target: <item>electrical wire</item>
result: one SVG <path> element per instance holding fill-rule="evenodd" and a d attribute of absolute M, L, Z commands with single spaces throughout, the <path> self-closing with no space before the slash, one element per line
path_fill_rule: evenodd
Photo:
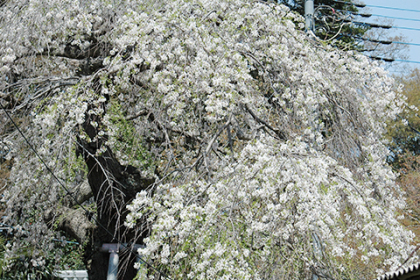
<path fill-rule="evenodd" d="M 420 44 L 418 43 L 410 43 L 404 42 L 392 41 L 392 43 L 397 44 L 401 44 L 415 46 L 420 46 Z"/>
<path fill-rule="evenodd" d="M 382 25 L 374 23 L 361 22 L 357 21 L 350 21 L 353 23 L 359 25 L 363 25 L 372 27 L 377 28 L 392 29 L 390 28 L 403 29 L 412 30 L 416 31 L 420 31 L 420 29 L 416 28 L 406 27 L 395 26 L 389 25 Z"/>
<path fill-rule="evenodd" d="M 399 17 L 388 16 L 384 15 L 376 14 L 365 13 L 361 13 L 350 11 L 338 9 L 336 11 L 346 12 L 349 14 L 359 16 L 366 18 L 370 18 L 371 16 L 387 18 L 400 20 L 415 21 L 419 21 L 420 23 L 420 19 L 407 18 Z"/>
<path fill-rule="evenodd" d="M 367 56 L 375 60 L 377 60 L 391 63 L 394 62 L 400 62 L 411 63 L 420 64 L 420 61 L 405 60 L 399 59 L 389 58 L 381 57 L 371 56 Z"/>
<path fill-rule="evenodd" d="M 364 4 L 359 4 L 351 2 L 342 1 L 338 0 L 334 0 L 334 2 L 347 4 L 350 5 L 362 8 L 365 7 L 367 6 Z"/>
<path fill-rule="evenodd" d="M 408 60 L 395 59 L 394 61 L 398 62 L 402 62 L 411 63 L 420 64 L 420 61 L 416 61 Z"/>
<path fill-rule="evenodd" d="M 339 23 L 340 26 L 338 31 L 332 36 L 327 39 L 321 40 L 324 42 L 328 42 L 333 40 L 338 36 L 339 36 L 342 29 L 345 24 L 346 26 L 344 15 L 340 13 L 336 13 L 334 9 L 331 6 L 327 5 L 318 5 L 318 6 L 314 11 L 315 19 L 320 20 L 318 21 L 323 22 L 326 29 L 328 31 L 330 30 L 329 23 L 327 23 L 327 18 L 333 21 L 331 22 L 334 23 Z M 330 11 L 332 11 L 333 15 L 323 16 L 320 19 L 318 16 L 318 12 L 319 14 L 321 9 L 326 9 Z"/>
<path fill-rule="evenodd" d="M 358 36 L 353 36 L 353 38 L 365 41 L 368 41 L 381 44 L 387 45 L 394 44 L 398 44 L 416 46 L 420 46 L 420 43 L 398 42 L 400 41 L 383 40 L 375 39 L 365 38 Z M 346 36 L 351 36 L 348 34 L 341 34 L 339 35 Z"/>
<path fill-rule="evenodd" d="M 341 3 L 363 8 L 364 7 L 371 7 L 387 9 L 395 10 L 406 11 L 415 12 L 419 12 L 420 14 L 420 10 L 416 10 L 410 9 L 400 8 L 390 7 L 374 5 L 362 4 L 357 4 L 355 3 L 342 1 L 338 0 L 334 0 L 334 2 Z"/>
<path fill-rule="evenodd" d="M 420 19 L 407 18 L 399 17 L 388 16 L 376 14 L 367 14 L 352 12 L 350 12 L 351 14 L 356 15 L 367 18 L 368 17 L 373 16 L 387 18 L 400 20 L 415 21 L 420 22 Z M 350 21 L 353 23 L 357 24 L 368 25 L 372 27 L 380 27 L 390 29 L 388 28 L 404 29 L 418 31 L 420 31 L 418 28 L 406 27 L 384 25 L 384 26 L 373 23 L 360 22 L 356 21 Z M 334 2 L 342 3 L 353 4 L 353 3 L 336 0 Z M 344 10 L 339 10 L 342 11 Z"/>
<path fill-rule="evenodd" d="M 415 28 L 402 26 L 384 25 L 374 23 L 370 23 L 351 20 L 347 19 L 343 19 L 344 21 L 358 25 L 367 26 L 375 28 L 392 29 L 390 28 L 401 29 L 416 31 L 420 31 L 420 28 Z M 369 7 L 381 8 L 395 10 L 414 12 L 420 12 L 420 10 L 390 7 L 376 5 L 358 4 L 356 3 L 337 0 L 333 0 L 334 2 L 339 3 L 350 5 L 360 8 Z M 420 22 L 420 19 L 407 18 L 387 16 L 378 14 L 367 14 L 355 12 L 347 11 L 350 14 L 357 15 L 365 18 L 369 18 L 371 16 L 381 17 L 400 20 L 403 20 Z M 412 43 L 395 41 L 381 40 L 370 39 L 362 38 L 358 38 L 358 39 L 370 41 L 375 42 L 379 44 L 384 44 L 388 45 L 394 43 L 392 44 L 397 44 L 415 46 L 420 46 L 420 43 Z M 386 62 L 400 62 L 420 64 L 420 61 L 406 60 L 389 58 L 377 57 L 371 57 L 372 59 L 385 61 Z M 342 9 L 338 11 L 345 12 Z M 353 36 L 351 35 L 343 35 L 346 36 Z"/>
<path fill-rule="evenodd" d="M 358 25 L 366 26 L 376 28 L 390 29 L 394 26 L 389 25 L 385 25 L 373 23 L 369 23 L 356 21 L 350 20 L 347 19 L 348 22 L 351 23 Z"/>
<path fill-rule="evenodd" d="M 418 43 L 401 42 L 397 41 L 379 40 L 365 38 L 357 37 L 355 38 L 359 39 L 374 42 L 381 44 L 387 44 L 385 45 L 393 44 L 397 44 L 415 46 L 420 46 L 420 44 Z M 420 63 L 420 62 L 416 61 L 407 60 L 393 59 L 382 59 L 388 62 L 395 62 L 393 61 L 412 63 Z M 403 27 L 393 26 L 389 26 L 391 28 L 407 29 L 411 30 L 420 31 L 420 29 L 415 28 Z M 356 24 L 371 25 L 373 24 L 354 21 L 351 22 L 355 23 Z M 403 18 L 389 17 L 391 18 L 400 19 L 405 19 Z M 420 18 L 419 20 L 415 19 L 406 19 L 409 20 L 413 20 L 420 21 Z M 374 16 L 380 16 L 382 15 L 371 14 Z M 356 15 L 362 15 L 357 13 L 352 13 Z M 389 27 L 387 26 L 386 26 L 387 29 Z M 384 16 L 382 17 L 386 17 L 388 16 Z"/>
<path fill-rule="evenodd" d="M 400 20 L 415 21 L 419 21 L 420 23 L 420 19 L 404 18 L 398 17 L 388 16 L 375 14 L 371 14 L 371 16 L 381 17 L 385 18 L 396 19 Z M 355 15 L 358 15 L 363 16 L 364 14 L 355 13 Z"/>
<path fill-rule="evenodd" d="M 420 46 L 420 44 L 414 43 L 399 42 L 397 41 L 379 40 L 366 38 L 358 37 L 354 36 L 356 39 L 373 42 L 375 43 L 389 45 L 393 43 L 396 44 L 402 44 L 407 45 Z M 381 60 L 387 62 L 398 62 L 413 63 L 420 64 L 420 61 L 404 60 L 401 59 L 387 58 L 372 56 L 369 57 L 376 60 Z"/>
<path fill-rule="evenodd" d="M 420 29 L 416 28 L 404 27 L 395 26 L 391 26 L 392 28 L 401 29 L 409 30 L 420 31 Z"/>
<path fill-rule="evenodd" d="M 19 133 L 23 138 L 33 152 L 38 158 L 47 170 L 59 184 L 75 202 L 75 204 L 85 211 L 85 213 L 90 214 L 90 213 L 83 205 L 79 204 L 77 200 L 65 185 L 61 181 L 49 167 L 42 158 L 28 139 L 15 122 L 0 101 L 0 107 L 5 113 L 7 117 L 12 123 Z M 106 233 L 110 235 L 111 237 L 116 239 L 120 245 L 128 249 L 128 246 L 121 242 L 103 225 L 94 217 L 91 218 L 97 223 L 97 225 L 104 229 Z M 173 280 L 168 276 L 159 270 L 145 260 L 139 255 L 136 256 L 144 263 L 160 274 L 162 276 L 168 279 Z"/>
<path fill-rule="evenodd" d="M 369 7 L 381 8 L 385 9 L 398 10 L 402 11 L 419 12 L 420 14 L 420 10 L 407 9 L 403 8 L 387 7 L 385 6 L 371 5 L 366 4 L 367 7 Z"/>

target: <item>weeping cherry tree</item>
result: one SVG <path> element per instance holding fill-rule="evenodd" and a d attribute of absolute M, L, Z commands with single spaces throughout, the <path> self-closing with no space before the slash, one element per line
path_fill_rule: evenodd
<path fill-rule="evenodd" d="M 7 0 L 0 3 L 0 100 L 1 106 L 0 141 L 4 156 L 12 165 L 3 199 L 5 207 L 5 222 L 21 230 L 6 254 L 15 256 L 23 244 L 30 244 L 32 264 L 41 267 L 46 263 L 46 251 L 55 248 L 54 238 L 65 236 L 74 238 L 85 245 L 85 262 L 91 279 L 105 279 L 108 256 L 98 250 L 103 243 L 128 243 L 121 253 L 120 279 L 133 279 L 139 266 L 130 244 L 146 245 L 138 251 L 146 262 L 147 279 L 347 279 L 372 279 L 384 270 L 397 268 L 411 254 L 413 234 L 399 223 L 405 202 L 386 159 L 388 152 L 383 139 L 387 122 L 400 112 L 401 102 L 393 81 L 381 67 L 356 51 L 344 52 L 319 42 L 305 33 L 303 18 L 282 5 L 259 1 L 237 0 L 125 0 L 121 1 L 99 0 Z"/>

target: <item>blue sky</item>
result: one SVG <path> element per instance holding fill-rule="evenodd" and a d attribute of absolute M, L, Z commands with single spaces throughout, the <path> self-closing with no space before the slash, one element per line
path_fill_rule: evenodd
<path fill-rule="evenodd" d="M 394 26 L 420 29 L 420 5 L 420 0 L 401 0 L 397 1 L 393 0 L 355 0 L 354 3 L 362 3 L 369 5 L 403 9 L 417 10 L 418 12 L 397 10 L 395 9 L 388 9 L 376 7 L 367 7 L 359 10 L 361 12 L 365 11 L 374 14 L 391 17 L 406 18 L 419 20 L 419 21 L 402 20 L 398 19 L 393 19 L 393 24 Z M 393 35 L 397 35 L 401 34 L 407 37 L 409 43 L 419 44 L 419 46 L 409 45 L 409 56 L 408 60 L 417 61 L 419 62 L 419 64 L 413 63 L 409 63 L 410 66 L 420 68 L 420 30 L 419 31 L 402 29 L 393 29 L 390 31 Z M 376 17 L 373 16 L 370 18 L 362 20 L 368 22 L 373 22 Z"/>

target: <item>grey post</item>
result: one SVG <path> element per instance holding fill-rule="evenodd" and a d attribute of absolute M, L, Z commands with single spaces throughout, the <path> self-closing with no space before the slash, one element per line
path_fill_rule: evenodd
<path fill-rule="evenodd" d="M 306 27 L 306 31 L 314 31 L 314 25 L 315 27 L 314 20 L 314 0 L 305 0 L 305 13 Z"/>
<path fill-rule="evenodd" d="M 116 252 L 112 251 L 114 252 L 110 252 L 110 256 L 108 269 L 107 280 L 117 280 L 118 269 L 119 257 L 118 252 Z"/>
<path fill-rule="evenodd" d="M 120 244 L 103 244 L 101 250 L 102 252 L 106 252 L 110 253 L 108 269 L 107 278 L 107 280 L 117 280 L 118 269 L 119 257 L 118 252 L 119 254 Z"/>
<path fill-rule="evenodd" d="M 104 243 L 100 249 L 100 251 L 108 253 L 110 253 L 108 269 L 107 280 L 117 280 L 119 258 L 118 254 L 120 250 L 124 250 L 128 246 L 127 244 L 109 243 Z M 139 248 L 143 248 L 146 246 L 137 244 L 133 244 L 130 248 L 131 249 L 137 254 L 137 261 L 141 261 L 141 257 L 138 255 L 137 251 Z"/>

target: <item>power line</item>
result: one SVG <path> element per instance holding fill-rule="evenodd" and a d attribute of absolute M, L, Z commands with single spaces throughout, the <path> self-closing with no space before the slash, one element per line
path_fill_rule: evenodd
<path fill-rule="evenodd" d="M 392 27 L 392 28 L 401 29 L 412 30 L 416 31 L 420 31 L 420 29 L 416 28 L 405 27 L 393 26 Z"/>
<path fill-rule="evenodd" d="M 369 18 L 373 16 L 378 17 L 388 18 L 393 19 L 403 20 L 412 21 L 420 21 L 420 19 L 406 18 L 389 16 L 377 14 L 363 13 L 351 11 L 339 9 L 337 9 L 338 11 L 351 14 L 353 15 L 360 16 L 365 18 Z"/>
<path fill-rule="evenodd" d="M 27 138 L 12 118 L 0 101 L 0 107 L 5 113 L 7 117 L 12 123 L 19 133 L 23 138 L 33 152 L 38 158 L 47 170 L 52 176 L 67 193 L 70 197 L 74 200 L 75 204 L 85 211 L 85 213 L 90 214 L 90 212 L 82 205 L 81 205 L 69 190 L 58 178 L 45 162 L 41 156 L 38 153 L 34 147 Z M 119 241 L 111 232 L 94 217 L 91 217 L 99 226 L 105 230 L 105 232 L 118 241 L 118 243 L 128 249 L 128 245 L 124 245 L 124 243 Z M 144 263 L 160 274 L 162 276 L 168 279 L 172 280 L 170 277 L 156 268 L 137 254 L 138 259 L 139 259 Z"/>
<path fill-rule="evenodd" d="M 352 36 L 356 39 L 359 39 L 365 41 L 374 42 L 372 43 L 377 43 L 385 45 L 396 44 L 408 45 L 415 46 L 420 46 L 420 43 L 413 43 L 403 42 L 388 40 L 383 40 L 375 39 L 365 38 L 357 36 Z M 347 34 L 340 34 L 344 36 L 350 36 Z"/>
<path fill-rule="evenodd" d="M 374 23 L 370 23 L 362 22 L 357 21 L 345 20 L 347 22 L 351 22 L 357 25 L 362 25 L 377 28 L 392 29 L 390 28 L 403 29 L 412 30 L 416 31 L 420 31 L 420 29 L 416 28 L 406 27 L 395 26 L 389 25 L 382 25 Z"/>
<path fill-rule="evenodd" d="M 369 23 L 363 22 L 355 21 L 348 19 L 347 19 L 343 21 L 348 22 L 349 22 L 353 23 L 357 25 L 361 25 L 370 27 L 377 28 L 390 29 L 394 26 L 389 25 L 385 25 L 373 23 Z"/>
<path fill-rule="evenodd" d="M 399 44 L 409 45 L 416 46 L 420 46 L 420 44 L 418 43 L 414 43 L 400 42 L 392 41 L 392 43 Z"/>
<path fill-rule="evenodd" d="M 420 61 L 405 60 L 399 59 L 389 58 L 383 57 L 371 56 L 367 56 L 375 60 L 387 62 L 393 63 L 391 62 L 400 62 L 411 63 L 420 64 Z"/>
<path fill-rule="evenodd" d="M 381 8 L 385 9 L 398 10 L 403 11 L 418 12 L 420 13 L 420 10 L 406 9 L 402 8 L 388 7 L 383 6 L 371 5 L 366 4 L 367 7 L 369 7 Z"/>
<path fill-rule="evenodd" d="M 420 31 L 420 29 L 416 28 L 408 27 L 404 27 L 388 25 L 382 25 L 374 23 L 368 23 L 364 22 L 354 21 L 350 19 L 346 19 L 343 21 L 347 22 L 351 22 L 357 24 L 367 25 L 371 27 L 377 27 L 389 29 L 391 28 L 404 29 L 411 30 Z M 388 16 L 376 14 L 372 14 L 353 12 L 349 12 L 353 15 L 362 16 L 360 17 L 368 18 L 372 16 L 387 18 L 401 20 L 413 21 L 420 22 L 420 19 L 407 18 L 399 17 Z M 346 3 L 350 4 L 350 3 L 336 0 L 335 2 Z M 343 10 L 339 10 L 341 11 L 348 12 L 348 11 Z"/>
<path fill-rule="evenodd" d="M 410 9 L 400 8 L 390 7 L 374 5 L 364 4 L 360 4 L 349 2 L 342 1 L 338 0 L 334 0 L 334 2 L 341 3 L 349 5 L 351 5 L 362 8 L 367 7 L 371 7 L 387 9 L 395 10 L 406 11 L 415 12 L 419 12 L 420 14 L 420 10 L 416 10 Z"/>
<path fill-rule="evenodd" d="M 416 61 L 406 60 L 396 59 L 393 61 L 400 62 L 413 63 L 420 64 L 420 61 Z"/>
<path fill-rule="evenodd" d="M 360 4 L 349 2 L 342 1 L 338 0 L 334 0 L 334 2 L 347 4 L 349 5 L 351 5 L 361 8 L 363 8 L 367 6 L 364 4 Z"/>
<path fill-rule="evenodd" d="M 394 19 L 402 20 L 413 21 L 419 21 L 420 23 L 420 19 L 405 18 L 397 17 L 388 16 L 375 14 L 369 14 L 372 16 L 387 18 Z M 353 13 L 356 15 L 358 15 L 364 17 L 367 15 L 365 14 Z"/>
<path fill-rule="evenodd" d="M 402 29 L 416 31 L 420 31 L 420 29 L 411 27 L 388 25 L 356 21 L 348 17 L 344 18 L 344 14 L 350 14 L 363 17 L 364 18 L 368 18 L 372 16 L 401 20 L 420 22 L 420 19 L 409 18 L 388 16 L 378 14 L 362 13 L 340 9 L 339 9 L 343 22 L 350 23 L 367 27 L 376 28 L 389 29 L 393 28 L 398 29 Z M 352 34 L 340 34 L 343 36 L 353 37 L 356 39 L 363 40 L 385 45 L 396 44 L 414 46 L 420 46 L 420 43 L 412 43 L 395 41 L 387 40 L 373 39 L 357 37 Z M 404 11 L 415 12 L 420 12 L 420 10 L 390 7 L 375 5 L 358 4 L 356 3 L 339 0 L 333 0 L 333 2 L 338 3 L 354 6 L 360 8 L 370 7 Z M 398 62 L 413 63 L 420 64 L 420 62 L 418 61 L 400 59 L 388 58 L 384 57 L 370 56 L 370 58 L 387 62 Z M 371 50 L 363 50 L 366 51 L 373 51 Z"/>

